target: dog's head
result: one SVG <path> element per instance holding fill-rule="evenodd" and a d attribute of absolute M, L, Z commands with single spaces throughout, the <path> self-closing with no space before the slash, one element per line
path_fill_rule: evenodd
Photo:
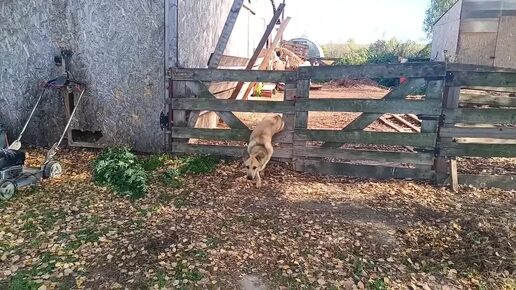
<path fill-rule="evenodd" d="M 265 153 L 261 152 L 250 154 L 250 155 L 246 152 L 244 155 L 244 164 L 246 172 L 247 179 L 250 180 L 254 180 L 261 166 L 263 160 L 266 158 Z"/>

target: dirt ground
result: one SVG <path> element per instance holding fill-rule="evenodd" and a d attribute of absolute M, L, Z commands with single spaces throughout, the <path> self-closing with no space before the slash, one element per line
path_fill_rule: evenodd
<path fill-rule="evenodd" d="M 132 202 L 92 183 L 90 164 L 97 152 L 84 150 L 66 150 L 59 155 L 65 169 L 65 175 L 36 187 L 22 190 L 9 202 L 0 203 L 0 289 L 262 289 L 516 289 L 516 191 L 463 187 L 458 194 L 423 183 L 408 181 L 379 181 L 302 174 L 292 171 L 289 164 L 273 163 L 267 169 L 263 188 L 256 189 L 246 182 L 239 161 L 227 161 L 220 163 L 214 173 L 185 177 L 184 184 L 176 190 L 162 182 L 163 168 L 151 173 L 150 187 L 146 198 Z M 38 149 L 29 151 L 29 164 L 38 165 L 45 153 Z"/>

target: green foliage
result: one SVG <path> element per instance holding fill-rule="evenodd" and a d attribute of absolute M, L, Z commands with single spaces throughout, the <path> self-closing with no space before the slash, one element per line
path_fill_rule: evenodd
<path fill-rule="evenodd" d="M 384 279 L 375 279 L 377 280 L 372 280 L 368 282 L 368 289 L 375 290 L 387 290 L 388 288 L 388 287 L 385 282 Z"/>
<path fill-rule="evenodd" d="M 179 188 L 183 183 L 181 177 L 181 173 L 179 169 L 175 168 L 170 168 L 172 169 L 169 169 L 163 173 L 163 180 L 165 183 L 173 188 Z"/>
<path fill-rule="evenodd" d="M 423 30 L 427 33 L 427 37 L 430 39 L 432 34 L 432 30 L 433 26 L 438 19 L 449 9 L 458 1 L 456 0 L 431 0 L 429 6 L 425 12 L 425 18 L 423 24 Z"/>
<path fill-rule="evenodd" d="M 159 168 L 164 166 L 166 161 L 168 160 L 168 156 L 164 154 L 156 154 L 148 157 L 144 159 L 141 163 L 144 170 L 149 171 L 153 171 Z"/>
<path fill-rule="evenodd" d="M 254 94 L 252 95 L 257 96 L 259 97 L 262 96 L 263 83 L 259 82 L 261 83 L 257 83 L 254 88 Z"/>
<path fill-rule="evenodd" d="M 141 198 L 145 195 L 147 188 L 147 175 L 136 155 L 130 152 L 128 148 L 110 148 L 103 151 L 94 163 L 93 177 L 95 182 L 101 185 L 108 186 L 123 196 L 127 196 L 133 199 Z"/>
<path fill-rule="evenodd" d="M 213 156 L 205 155 L 193 155 L 195 156 L 184 157 L 179 168 L 179 172 L 182 174 L 205 174 L 214 171 L 220 161 L 221 160 Z"/>

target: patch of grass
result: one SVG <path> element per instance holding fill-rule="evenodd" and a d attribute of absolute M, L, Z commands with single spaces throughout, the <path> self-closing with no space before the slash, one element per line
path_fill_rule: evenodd
<path fill-rule="evenodd" d="M 208 260 L 208 253 L 205 251 L 201 249 L 196 249 L 198 250 L 193 251 L 194 258 L 199 261 L 202 262 L 204 262 Z"/>
<path fill-rule="evenodd" d="M 207 155 L 193 155 L 195 156 L 184 157 L 181 161 L 182 164 L 179 169 L 181 174 L 204 174 L 213 172 L 219 163 L 220 159 L 213 156 Z"/>
<path fill-rule="evenodd" d="M 93 177 L 95 182 L 100 185 L 108 186 L 122 196 L 126 196 L 132 199 L 137 199 L 143 197 L 147 190 L 147 174 L 138 159 L 136 155 L 131 152 L 128 148 L 109 148 L 101 153 L 94 163 Z"/>
<path fill-rule="evenodd" d="M 164 166 L 166 161 L 169 159 L 169 156 L 165 154 L 155 154 L 143 159 L 141 163 L 142 166 L 144 170 L 149 171 L 153 171 Z"/>
<path fill-rule="evenodd" d="M 53 211 L 49 210 L 45 210 L 42 216 L 42 218 L 41 225 L 43 230 L 49 230 L 57 221 L 62 220 L 66 217 L 66 216 L 65 212 L 61 210 Z"/>
<path fill-rule="evenodd" d="M 387 284 L 384 281 L 384 279 L 377 279 L 368 282 L 368 286 L 367 288 L 371 290 L 387 290 L 388 288 Z"/>
<path fill-rule="evenodd" d="M 178 196 L 174 198 L 173 203 L 176 208 L 180 208 L 184 207 L 188 205 L 188 200 L 184 197 L 182 196 Z"/>
<path fill-rule="evenodd" d="M 173 188 L 177 188 L 182 187 L 183 183 L 180 170 L 176 168 L 172 168 L 170 169 L 169 169 L 163 173 L 163 179 L 164 183 Z"/>
<path fill-rule="evenodd" d="M 201 273 L 194 269 L 189 269 L 188 266 L 180 262 L 177 264 L 175 274 L 175 279 L 181 281 L 185 279 L 194 282 L 200 281 L 203 277 Z"/>
<path fill-rule="evenodd" d="M 354 260 L 353 267 L 353 273 L 356 277 L 360 277 L 362 276 L 365 269 L 365 265 L 363 260 L 361 258 L 357 258 Z"/>
<path fill-rule="evenodd" d="M 90 228 L 80 229 L 76 234 L 75 233 L 76 239 L 68 242 L 65 247 L 65 250 L 74 250 L 78 248 L 83 244 L 90 242 L 93 243 L 99 240 L 99 235 L 94 229 Z"/>
<path fill-rule="evenodd" d="M 31 280 L 26 274 L 22 273 L 18 273 L 10 279 L 7 283 L 3 284 L 0 281 L 0 289 L 19 290 L 37 290 L 40 286 L 41 285 Z"/>
<path fill-rule="evenodd" d="M 220 239 L 213 237 L 209 237 L 207 240 L 207 244 L 208 248 L 212 249 L 217 248 L 221 241 L 220 240 Z"/>
<path fill-rule="evenodd" d="M 158 269 L 156 273 L 156 277 L 157 281 L 158 289 L 164 289 L 166 285 L 166 272 L 162 269 Z"/>

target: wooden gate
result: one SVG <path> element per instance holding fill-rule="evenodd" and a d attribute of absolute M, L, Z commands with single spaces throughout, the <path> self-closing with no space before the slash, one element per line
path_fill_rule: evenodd
<path fill-rule="evenodd" d="M 274 157 L 293 161 L 296 170 L 303 171 L 383 179 L 390 178 L 407 178 L 429 180 L 435 176 L 433 167 L 446 71 L 444 63 L 410 63 L 402 64 L 318 67 L 304 67 L 294 72 L 239 70 L 185 69 L 170 69 L 172 86 L 185 86 L 184 94 L 175 96 L 170 101 L 175 125 L 171 128 L 172 152 L 181 153 L 196 153 L 241 156 L 245 148 L 242 144 L 232 145 L 230 141 L 247 141 L 251 131 L 233 112 L 282 113 L 286 124 L 285 130 L 275 138 L 274 142 L 279 144 L 275 150 Z M 312 79 L 400 78 L 402 76 L 409 80 L 391 91 L 381 100 L 362 99 L 334 99 L 310 98 L 310 84 Z M 261 101 L 217 99 L 202 82 L 214 82 L 218 81 L 269 82 L 283 82 L 287 85 L 283 101 Z M 422 123 L 421 132 L 415 133 L 374 132 L 365 129 L 382 115 L 388 113 L 403 113 L 418 115 Z M 308 116 L 310 112 L 362 112 L 360 116 L 342 130 L 328 130 L 312 129 L 308 127 Z M 231 129 L 209 128 L 194 128 L 199 111 L 215 111 Z M 227 144 L 193 144 L 190 139 L 223 141 Z M 409 96 L 422 88 L 426 88 L 426 95 L 415 97 Z"/>

